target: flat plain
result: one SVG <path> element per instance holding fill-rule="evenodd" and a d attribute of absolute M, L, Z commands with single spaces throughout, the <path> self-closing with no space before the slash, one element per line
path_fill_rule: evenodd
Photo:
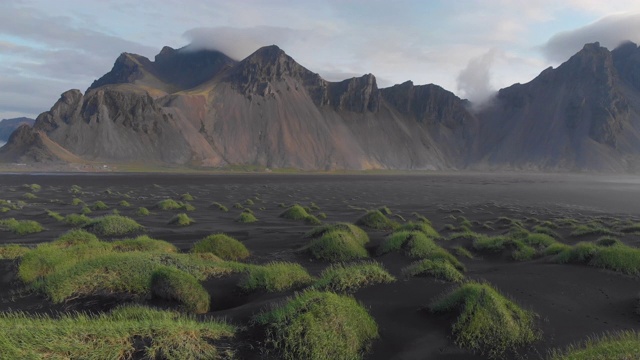
<path fill-rule="evenodd" d="M 397 280 L 372 284 L 348 291 L 377 322 L 379 336 L 366 347 L 362 356 L 367 359 L 484 359 L 493 355 L 458 344 L 452 327 L 457 313 L 433 311 L 433 303 L 462 285 L 433 276 L 407 276 L 406 271 L 416 260 L 410 250 L 380 251 L 395 231 L 405 225 L 429 221 L 438 234 L 429 236 L 439 246 L 455 256 L 463 266 L 464 280 L 490 285 L 523 309 L 537 314 L 534 318 L 536 338 L 493 357 L 537 359 L 550 357 L 550 352 L 603 334 L 639 329 L 638 296 L 640 289 L 638 273 L 592 262 L 559 260 L 559 253 L 526 239 L 529 234 L 547 234 L 568 253 L 577 243 L 594 243 L 606 235 L 635 249 L 640 241 L 634 227 L 640 222 L 640 178 L 630 176 L 612 177 L 590 175 L 490 174 L 437 173 L 408 175 L 221 174 L 217 175 L 133 174 L 0 174 L 0 197 L 7 206 L 0 219 L 36 220 L 44 230 L 24 235 L 0 230 L 0 245 L 17 244 L 30 248 L 52 241 L 77 226 L 62 218 L 85 211 L 90 220 L 117 213 L 135 220 L 145 228 L 134 233 L 172 243 L 180 252 L 189 253 L 196 243 L 213 234 L 223 233 L 242 242 L 251 255 L 237 261 L 242 264 L 263 265 L 278 262 L 299 264 L 315 279 L 334 262 L 318 258 L 309 252 L 309 232 L 321 225 L 314 221 L 290 219 L 281 215 L 296 203 L 322 224 L 358 223 L 368 211 L 379 209 L 395 225 L 377 230 L 362 222 L 359 226 L 369 235 L 364 260 L 380 264 Z M 270 349 L 256 316 L 306 289 L 304 282 L 281 291 L 261 289 L 249 291 L 241 286 L 248 271 L 241 270 L 208 277 L 200 282 L 211 298 L 210 307 L 196 319 L 221 319 L 236 327 L 235 335 L 224 344 L 237 359 L 279 358 L 279 353 Z M 0 260 L 0 311 L 32 314 L 105 313 L 124 303 L 135 302 L 166 309 L 178 309 L 174 302 L 152 296 L 141 300 L 115 292 L 73 296 L 57 303 L 41 291 L 33 291 L 18 277 L 19 258 Z M 481 239 L 509 238 L 499 247 L 487 250 Z M 159 203 L 171 199 L 181 206 L 163 211 Z M 131 234 L 99 237 L 105 241 L 132 238 Z M 242 214 L 252 214 L 257 221 L 238 222 Z M 176 215 L 183 213 L 192 221 L 184 223 Z"/>

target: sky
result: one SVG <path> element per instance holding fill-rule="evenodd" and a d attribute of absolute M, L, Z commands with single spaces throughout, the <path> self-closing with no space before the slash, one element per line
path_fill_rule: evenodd
<path fill-rule="evenodd" d="M 135 53 L 152 59 L 164 45 L 179 48 L 189 45 L 220 50 L 238 61 L 263 46 L 276 44 L 302 65 L 331 82 L 370 73 L 376 76 L 380 88 L 411 80 L 417 85 L 434 83 L 479 105 L 499 89 L 518 82 L 527 83 L 548 66 L 556 67 L 582 48 L 583 44 L 598 41 L 611 50 L 626 39 L 640 44 L 640 2 L 636 0 L 475 0 L 326 0 L 56 0 L 0 0 L 0 119 L 23 116 L 34 117 L 52 107 L 62 92 L 71 89 L 86 90 L 92 82 L 110 70 L 121 52 Z"/>

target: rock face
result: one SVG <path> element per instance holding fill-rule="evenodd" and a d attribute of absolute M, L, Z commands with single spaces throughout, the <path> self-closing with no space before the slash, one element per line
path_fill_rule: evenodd
<path fill-rule="evenodd" d="M 32 126 L 35 120 L 30 118 L 20 117 L 21 118 L 3 119 L 0 123 L 0 142 L 7 142 L 10 136 L 20 125 L 25 124 Z"/>
<path fill-rule="evenodd" d="M 640 51 L 634 43 L 627 43 L 612 51 L 595 43 L 585 45 L 583 49 L 556 69 L 548 68 L 528 84 L 517 84 L 499 91 L 494 102 L 477 115 L 481 120 L 479 150 L 471 160 L 475 168 L 510 168 L 523 169 L 612 171 L 616 172 L 635 171 L 640 157 L 640 91 Z"/>
<path fill-rule="evenodd" d="M 0 151 L 0 161 L 79 161 L 206 166 L 248 165 L 272 168 L 294 168 L 314 170 L 343 169 L 503 169 L 601 171 L 625 172 L 640 169 L 640 49 L 634 43 L 626 43 L 611 52 L 594 42 L 556 69 L 549 68 L 527 84 L 519 84 L 500 90 L 493 101 L 477 113 L 472 113 L 468 102 L 434 84 L 415 86 L 411 81 L 387 88 L 378 88 L 375 76 L 370 74 L 338 82 L 329 82 L 296 62 L 277 46 L 263 47 L 238 63 L 218 51 L 163 48 L 153 61 L 141 56 L 124 53 L 116 61 L 112 70 L 94 82 L 84 94 L 78 90 L 66 91 L 52 108 L 38 117 L 32 129 L 22 127 Z"/>

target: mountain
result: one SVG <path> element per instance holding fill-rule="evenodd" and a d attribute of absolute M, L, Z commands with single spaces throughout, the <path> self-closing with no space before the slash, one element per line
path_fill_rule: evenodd
<path fill-rule="evenodd" d="M 33 128 L 14 138 L 0 151 L 1 161 L 68 161 L 71 154 L 82 161 L 119 162 L 154 164 L 180 164 L 202 166 L 250 165 L 273 168 L 326 169 L 448 169 L 465 167 L 472 138 L 478 127 L 477 118 L 467 109 L 469 104 L 436 85 L 415 86 L 410 82 L 385 89 L 378 88 L 375 76 L 370 74 L 338 82 L 329 82 L 299 64 L 276 46 L 266 46 L 238 62 L 217 51 L 164 48 L 152 61 L 139 55 L 124 53 L 116 61 L 111 71 L 93 83 L 85 93 L 75 90 L 66 91 L 52 108 L 38 117 Z M 38 148 L 37 156 L 24 151 L 32 147 Z"/>
<path fill-rule="evenodd" d="M 469 102 L 436 85 L 414 85 L 411 81 L 380 89 L 373 74 L 368 74 L 338 82 L 330 82 L 299 64 L 277 46 L 263 47 L 239 62 L 218 51 L 165 47 L 152 61 L 139 55 L 124 53 L 117 59 L 111 71 L 93 83 L 87 91 L 72 90 L 66 91 L 50 110 L 39 115 L 32 128 L 22 126 L 0 150 L 0 162 L 87 162 L 161 164 L 218 167 L 237 165 L 315 170 L 346 169 L 442 169 L 631 172 L 640 171 L 640 49 L 635 43 L 624 43 L 612 51 L 592 42 L 557 68 L 548 68 L 530 82 L 501 89 L 491 101 L 473 113 Z"/>
<path fill-rule="evenodd" d="M 0 142 L 7 142 L 10 136 L 20 125 L 25 124 L 32 126 L 35 120 L 30 118 L 22 117 L 18 117 L 20 118 L 4 119 L 0 121 Z"/>
<path fill-rule="evenodd" d="M 588 45 L 556 69 L 548 68 L 529 83 L 514 85 L 499 91 L 495 99 L 477 115 L 481 122 L 479 134 L 478 150 L 470 161 L 475 169 L 504 168 L 512 169 L 635 172 L 640 164 L 640 50 L 636 44 L 626 42 L 611 52 L 596 42 Z"/>

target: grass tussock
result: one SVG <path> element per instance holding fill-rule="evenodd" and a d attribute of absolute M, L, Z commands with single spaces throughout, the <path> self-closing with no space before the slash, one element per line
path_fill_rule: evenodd
<path fill-rule="evenodd" d="M 45 209 L 45 211 L 49 217 L 50 217 L 57 221 L 63 221 L 65 217 L 58 213 L 47 209 Z"/>
<path fill-rule="evenodd" d="M 349 264 L 334 264 L 329 266 L 320 274 L 320 278 L 313 284 L 313 288 L 318 290 L 329 291 L 338 293 L 347 292 L 352 292 L 364 287 L 377 284 L 384 284 L 393 282 L 397 280 L 380 264 L 372 261 L 373 262 L 364 262 Z"/>
<path fill-rule="evenodd" d="M 14 260 L 22 257 L 31 250 L 27 247 L 14 244 L 8 245 L 0 245 L 0 259 Z"/>
<path fill-rule="evenodd" d="M 121 208 L 122 207 L 128 208 L 132 206 L 129 202 L 125 200 L 121 200 L 118 204 Z"/>
<path fill-rule="evenodd" d="M 507 352 L 532 343 L 540 338 L 540 334 L 535 327 L 536 314 L 523 309 L 500 293 L 487 283 L 467 282 L 429 305 L 432 312 L 442 312 L 455 311 L 459 314 L 452 327 L 455 342 L 458 346 L 479 352 L 492 358 L 501 358 Z"/>
<path fill-rule="evenodd" d="M 341 225 L 331 225 L 327 227 L 318 228 L 312 231 L 310 236 L 316 236 L 305 249 L 306 249 L 317 259 L 332 261 L 346 261 L 367 258 L 369 255 L 362 242 L 364 239 L 355 235 L 354 232 L 358 234 L 357 228 L 352 228 L 345 224 Z"/>
<path fill-rule="evenodd" d="M 461 246 L 457 246 L 453 248 L 453 252 L 454 252 L 456 256 L 463 258 L 472 259 L 474 258 L 473 254 L 468 250 L 465 248 Z"/>
<path fill-rule="evenodd" d="M 253 213 L 243 211 L 236 219 L 236 222 L 243 223 L 253 223 L 258 221 L 258 220 L 253 214 Z"/>
<path fill-rule="evenodd" d="M 174 300 L 180 302 L 186 311 L 194 313 L 204 313 L 208 312 L 210 305 L 210 296 L 206 290 L 194 276 L 186 272 L 176 268 L 166 267 L 160 267 L 151 274 L 151 292 L 153 296 L 169 300 Z"/>
<path fill-rule="evenodd" d="M 345 231 L 351 234 L 351 235 L 358 244 L 364 245 L 369 242 L 369 238 L 367 233 L 356 225 L 348 223 L 336 223 L 334 224 L 329 224 L 322 226 L 316 227 L 311 230 L 305 234 L 305 238 L 315 238 L 319 237 L 328 232 L 335 231 Z"/>
<path fill-rule="evenodd" d="M 421 232 L 427 236 L 435 239 L 440 238 L 440 234 L 432 227 L 430 223 L 422 221 L 417 222 L 410 222 L 402 225 L 398 227 L 395 231 L 417 231 Z"/>
<path fill-rule="evenodd" d="M 168 242 L 151 238 L 145 234 L 132 239 L 125 239 L 111 242 L 113 251 L 124 252 L 131 252 L 135 251 L 144 252 L 173 253 L 178 253 L 178 249 L 172 244 Z"/>
<path fill-rule="evenodd" d="M 73 198 L 71 202 L 71 205 L 76 206 L 85 205 L 84 201 L 78 198 Z"/>
<path fill-rule="evenodd" d="M 596 222 L 591 222 L 586 224 L 577 224 L 573 226 L 573 229 L 570 235 L 575 237 L 579 237 L 591 235 L 617 235 L 616 232 L 604 226 L 600 223 Z"/>
<path fill-rule="evenodd" d="M 214 234 L 208 236 L 199 242 L 195 243 L 191 251 L 194 253 L 210 253 L 215 255 L 224 260 L 231 260 L 233 261 L 242 260 L 249 257 L 250 253 L 243 243 L 230 236 L 223 234 Z"/>
<path fill-rule="evenodd" d="M 602 360 L 606 359 L 617 360 L 636 359 L 640 353 L 640 334 L 635 331 L 625 331 L 592 338 L 591 338 L 579 344 L 570 346 L 564 350 L 555 350 L 551 352 L 550 360 Z"/>
<path fill-rule="evenodd" d="M 0 313 L 0 359 L 126 359 L 141 356 L 150 359 L 162 358 L 169 359 L 191 359 L 195 360 L 218 359 L 224 357 L 227 350 L 215 347 L 214 342 L 226 338 L 233 337 L 235 330 L 233 326 L 217 321 L 207 319 L 197 320 L 191 316 L 172 311 L 158 310 L 141 306 L 123 306 L 104 314 L 90 315 L 79 313 L 56 316 L 42 315 L 35 316 L 24 313 Z"/>
<path fill-rule="evenodd" d="M 506 250 L 510 251 L 511 258 L 518 261 L 525 261 L 529 260 L 552 253 L 551 248 L 556 249 L 562 246 L 551 235 L 540 233 L 530 233 L 522 228 L 516 227 L 509 233 L 505 235 L 493 236 L 480 235 L 476 237 L 473 242 L 473 248 L 478 251 L 491 252 L 501 252 Z"/>
<path fill-rule="evenodd" d="M 378 248 L 377 253 L 380 255 L 390 252 L 404 250 L 405 253 L 412 258 L 417 259 L 442 260 L 446 261 L 461 271 L 465 270 L 464 265 L 454 256 L 445 249 L 436 244 L 434 240 L 423 233 L 419 231 L 396 231 L 387 237 L 384 243 Z"/>
<path fill-rule="evenodd" d="M 26 235 L 43 231 L 44 229 L 38 222 L 31 220 L 17 220 L 13 218 L 6 219 L 0 220 L 0 230 L 5 231 L 9 231 L 19 236 Z"/>
<path fill-rule="evenodd" d="M 282 213 L 280 215 L 281 219 L 282 218 L 293 220 L 303 220 L 306 224 L 311 225 L 318 225 L 321 223 L 319 219 L 312 215 L 308 213 L 306 209 L 298 204 L 294 204 Z"/>
<path fill-rule="evenodd" d="M 67 214 L 63 219 L 64 222 L 68 225 L 75 227 L 80 227 L 84 226 L 88 224 L 93 220 L 84 214 Z"/>
<path fill-rule="evenodd" d="M 395 228 L 399 225 L 385 216 L 381 211 L 377 210 L 370 210 L 366 214 L 356 221 L 356 225 L 364 226 L 372 229 L 381 230 L 390 230 Z"/>
<path fill-rule="evenodd" d="M 292 297 L 285 303 L 267 312 L 262 313 L 255 317 L 255 322 L 265 327 L 267 336 L 266 343 L 269 349 L 277 353 L 277 357 L 286 360 L 309 359 L 325 360 L 342 359 L 360 359 L 367 350 L 371 341 L 378 337 L 378 327 L 374 320 L 354 298 L 333 293 L 309 290 Z"/>
<path fill-rule="evenodd" d="M 629 275 L 640 276 L 640 249 L 626 245 L 620 242 L 606 242 L 610 243 L 604 246 L 588 242 L 580 242 L 573 246 L 567 246 L 555 256 L 555 261 L 559 263 L 579 263 L 623 273 Z"/>
<path fill-rule="evenodd" d="M 216 208 L 221 211 L 224 212 L 228 212 L 229 210 L 226 206 L 218 202 L 213 202 L 211 205 L 211 207 Z"/>
<path fill-rule="evenodd" d="M 104 202 L 99 200 L 94 203 L 92 207 L 93 210 L 105 210 L 109 209 L 109 206 L 104 203 Z"/>
<path fill-rule="evenodd" d="M 432 276 L 438 279 L 450 282 L 461 283 L 465 279 L 464 275 L 449 262 L 441 259 L 435 260 L 424 259 L 417 261 L 402 269 L 402 273 L 405 277 L 418 276 Z"/>
<path fill-rule="evenodd" d="M 139 207 L 136 211 L 136 215 L 141 216 L 148 216 L 150 215 L 150 211 L 147 208 L 143 207 Z"/>
<path fill-rule="evenodd" d="M 239 287 L 245 291 L 255 291 L 260 290 L 270 292 L 278 292 L 302 287 L 308 285 L 314 281 L 313 277 L 300 264 L 287 262 L 272 262 L 265 265 L 259 266 L 252 266 L 247 269 L 247 273 L 243 279 L 239 282 Z"/>
<path fill-rule="evenodd" d="M 188 226 L 195 222 L 196 221 L 191 218 L 185 213 L 180 213 L 175 215 L 170 219 L 168 223 L 169 225 L 184 226 Z"/>
<path fill-rule="evenodd" d="M 84 228 L 100 236 L 121 236 L 144 231 L 144 227 L 136 222 L 136 221 L 128 217 L 117 215 L 106 215 L 92 220 L 91 222 L 84 226 Z"/>

